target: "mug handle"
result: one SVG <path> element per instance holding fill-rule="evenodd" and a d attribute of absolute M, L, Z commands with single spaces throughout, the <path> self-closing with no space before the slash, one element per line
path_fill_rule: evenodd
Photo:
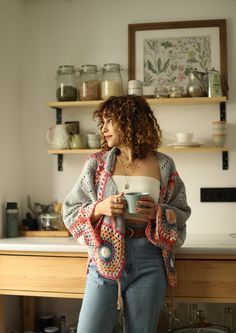
<path fill-rule="evenodd" d="M 47 131 L 46 138 L 49 144 L 52 144 L 53 142 L 53 127 L 49 128 Z"/>

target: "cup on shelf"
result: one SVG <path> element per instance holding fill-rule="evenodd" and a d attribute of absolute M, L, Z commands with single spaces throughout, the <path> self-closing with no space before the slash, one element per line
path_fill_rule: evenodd
<path fill-rule="evenodd" d="M 213 139 L 215 146 L 219 147 L 223 147 L 225 145 L 227 134 L 227 125 L 225 121 L 213 121 L 212 124 L 212 129 Z"/>
<path fill-rule="evenodd" d="M 79 134 L 75 134 L 71 136 L 70 137 L 70 148 L 73 149 L 83 149 L 87 148 L 87 137 L 85 135 Z"/>
<path fill-rule="evenodd" d="M 221 147 L 225 146 L 226 140 L 227 135 L 224 133 L 213 133 L 213 139 L 215 146 L 220 147 Z"/>
<path fill-rule="evenodd" d="M 101 147 L 101 138 L 99 134 L 93 133 L 87 133 L 87 139 L 88 147 L 92 149 L 97 149 Z"/>
<path fill-rule="evenodd" d="M 176 134 L 176 139 L 177 143 L 188 143 L 192 141 L 193 137 L 193 133 L 187 132 L 179 132 L 177 133 Z"/>
<path fill-rule="evenodd" d="M 212 124 L 213 134 L 226 134 L 227 132 L 227 125 L 225 121 L 213 121 Z"/>

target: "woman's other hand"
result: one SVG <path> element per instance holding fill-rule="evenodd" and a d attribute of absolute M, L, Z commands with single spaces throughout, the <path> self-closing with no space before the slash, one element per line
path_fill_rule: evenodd
<path fill-rule="evenodd" d="M 123 193 L 121 193 L 117 195 L 113 195 L 97 203 L 94 210 L 93 215 L 91 218 L 92 223 L 96 223 L 100 217 L 104 216 L 116 216 L 123 215 L 125 210 L 126 204 L 126 202 L 124 198 Z"/>
<path fill-rule="evenodd" d="M 150 196 L 144 196 L 137 202 L 137 206 L 136 210 L 138 214 L 140 214 L 144 215 L 150 219 L 155 219 L 156 215 L 156 205 L 154 199 Z"/>

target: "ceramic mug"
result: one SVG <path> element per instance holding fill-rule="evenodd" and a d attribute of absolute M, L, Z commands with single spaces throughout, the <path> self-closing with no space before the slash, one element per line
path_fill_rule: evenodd
<path fill-rule="evenodd" d="M 85 135 L 77 134 L 73 134 L 75 135 L 70 136 L 70 148 L 73 149 L 83 149 L 87 148 L 87 139 Z"/>
<path fill-rule="evenodd" d="M 225 146 L 226 140 L 226 136 L 227 138 L 226 134 L 222 133 L 217 133 L 219 134 L 215 133 L 215 135 L 213 132 L 213 139 L 215 146 L 220 147 L 221 147 Z"/>
<path fill-rule="evenodd" d="M 187 143 L 191 142 L 193 137 L 193 133 L 183 132 L 179 132 L 177 133 L 176 134 L 176 139 L 177 143 Z"/>
<path fill-rule="evenodd" d="M 150 194 L 147 192 L 128 192 L 124 194 L 127 204 L 127 209 L 128 213 L 135 214 L 137 214 L 136 210 L 137 206 L 137 202 L 144 196 L 148 196 Z"/>

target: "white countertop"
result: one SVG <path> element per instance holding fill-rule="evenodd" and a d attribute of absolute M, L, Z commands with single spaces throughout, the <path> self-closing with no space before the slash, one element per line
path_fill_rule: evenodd
<path fill-rule="evenodd" d="M 25 251 L 48 252 L 87 252 L 87 247 L 79 244 L 78 242 L 71 237 L 19 237 L 17 238 L 4 238 L 0 239 L 0 251 Z M 188 234 L 184 245 L 176 253 L 203 254 L 236 254 L 236 233 L 230 235 L 222 234 L 224 235 L 217 234 L 213 235 L 205 234 Z"/>

